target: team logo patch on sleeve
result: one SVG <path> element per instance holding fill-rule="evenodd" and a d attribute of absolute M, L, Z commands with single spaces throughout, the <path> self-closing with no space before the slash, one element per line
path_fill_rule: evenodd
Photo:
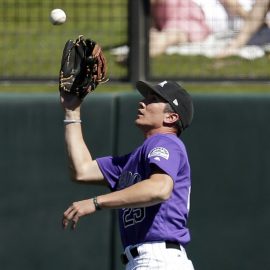
<path fill-rule="evenodd" d="M 148 155 L 148 158 L 153 157 L 161 157 L 167 160 L 169 159 L 169 152 L 166 148 L 160 147 L 154 147 L 156 148 L 152 149 Z"/>

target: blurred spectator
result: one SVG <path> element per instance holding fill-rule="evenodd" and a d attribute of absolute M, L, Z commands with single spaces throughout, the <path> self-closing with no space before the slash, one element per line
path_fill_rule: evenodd
<path fill-rule="evenodd" d="M 224 57 L 236 54 L 238 49 L 245 45 L 256 45 L 260 46 L 266 43 L 270 43 L 270 29 L 264 24 L 269 5 L 270 0 L 182 0 L 152 0 L 151 2 L 153 23 L 150 32 L 150 55 L 154 56 L 165 52 L 169 46 L 187 43 L 204 43 L 208 37 L 213 36 L 217 43 L 216 49 L 218 52 L 217 57 Z M 233 38 L 228 47 L 228 38 Z M 204 50 L 202 45 L 201 50 Z"/>
<path fill-rule="evenodd" d="M 169 46 L 184 43 L 203 41 L 215 28 L 221 31 L 224 29 L 224 22 L 227 17 L 226 11 L 219 1 L 215 0 L 150 0 L 151 4 L 151 18 L 152 22 L 149 35 L 149 50 L 150 56 L 155 56 L 164 53 Z M 129 52 L 129 47 L 126 45 L 111 50 L 111 53 L 117 56 L 117 61 L 121 63 L 125 61 Z M 207 2 L 209 7 L 207 13 L 202 9 L 201 4 L 205 6 L 205 2 Z"/>
<path fill-rule="evenodd" d="M 203 41 L 211 34 L 217 34 L 226 33 L 230 30 L 236 31 L 238 26 L 235 22 L 232 25 L 232 21 L 236 18 L 246 18 L 248 14 L 248 8 L 250 0 L 242 0 L 246 2 L 240 4 L 241 0 L 169 0 L 151 0 L 151 11 L 153 22 L 150 32 L 150 55 L 154 56 L 164 52 L 168 46 L 189 42 L 190 43 Z"/>
<path fill-rule="evenodd" d="M 255 45 L 260 46 L 265 45 L 270 43 L 269 13 L 270 5 L 270 0 L 258 0 L 254 1 L 253 5 L 248 13 L 243 15 L 242 18 L 244 19 L 243 24 L 239 33 L 236 37 L 231 40 L 228 46 L 217 55 L 218 58 L 222 58 L 237 54 L 238 51 L 246 45 Z M 245 0 L 245 2 L 251 2 L 246 0 Z M 243 0 L 241 4 L 244 4 Z"/>
<path fill-rule="evenodd" d="M 188 42 L 194 42 L 203 41 L 208 35 L 214 31 L 220 31 L 224 30 L 227 17 L 226 11 L 219 1 L 213 0 L 151 0 L 152 26 L 150 30 L 150 55 L 153 56 L 163 53 L 168 46 Z"/>

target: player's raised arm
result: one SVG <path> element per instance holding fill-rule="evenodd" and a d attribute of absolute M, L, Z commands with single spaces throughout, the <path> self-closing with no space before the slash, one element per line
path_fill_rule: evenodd
<path fill-rule="evenodd" d="M 81 100 L 77 96 L 69 94 L 70 93 L 61 92 L 61 96 L 60 99 L 64 109 L 64 128 L 65 140 L 68 158 L 72 176 L 73 179 L 79 181 L 87 181 L 85 182 L 103 180 L 103 176 L 100 171 L 96 161 L 93 160 L 90 152 L 84 140 L 82 132 L 81 123 L 80 108 Z"/>

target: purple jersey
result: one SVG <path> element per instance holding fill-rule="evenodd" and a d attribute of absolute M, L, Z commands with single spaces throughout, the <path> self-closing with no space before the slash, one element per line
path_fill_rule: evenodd
<path fill-rule="evenodd" d="M 129 154 L 121 157 L 105 157 L 97 159 L 98 164 L 104 176 L 112 190 L 120 190 L 150 177 L 154 164 L 171 177 L 174 181 L 174 185 L 171 197 L 167 201 L 153 206 L 142 208 L 124 208 L 119 210 L 119 223 L 122 242 L 124 247 L 141 243 L 156 241 L 165 241 L 165 240 L 178 242 L 184 245 L 190 241 L 190 236 L 189 231 L 186 227 L 189 207 L 189 200 L 191 183 L 190 174 L 190 168 L 186 151 L 184 144 L 176 135 L 170 134 L 156 134 L 146 139 L 142 145 Z"/>

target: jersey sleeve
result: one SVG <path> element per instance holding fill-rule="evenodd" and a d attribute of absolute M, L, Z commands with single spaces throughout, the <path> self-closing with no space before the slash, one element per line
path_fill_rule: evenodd
<path fill-rule="evenodd" d="M 116 157 L 109 156 L 98 158 L 96 160 L 101 171 L 105 179 L 108 183 L 111 190 L 115 190 L 115 189 L 123 168 L 129 155 L 124 155 L 126 156 Z"/>
<path fill-rule="evenodd" d="M 181 155 L 182 157 L 181 149 L 178 144 L 173 141 L 169 140 L 165 138 L 161 138 L 161 139 L 153 142 L 148 145 L 146 149 L 146 157 L 147 161 L 150 165 L 151 168 L 152 166 L 151 165 L 155 165 L 171 177 L 173 180 L 177 178 L 177 174 L 178 174 L 181 167 Z"/>

